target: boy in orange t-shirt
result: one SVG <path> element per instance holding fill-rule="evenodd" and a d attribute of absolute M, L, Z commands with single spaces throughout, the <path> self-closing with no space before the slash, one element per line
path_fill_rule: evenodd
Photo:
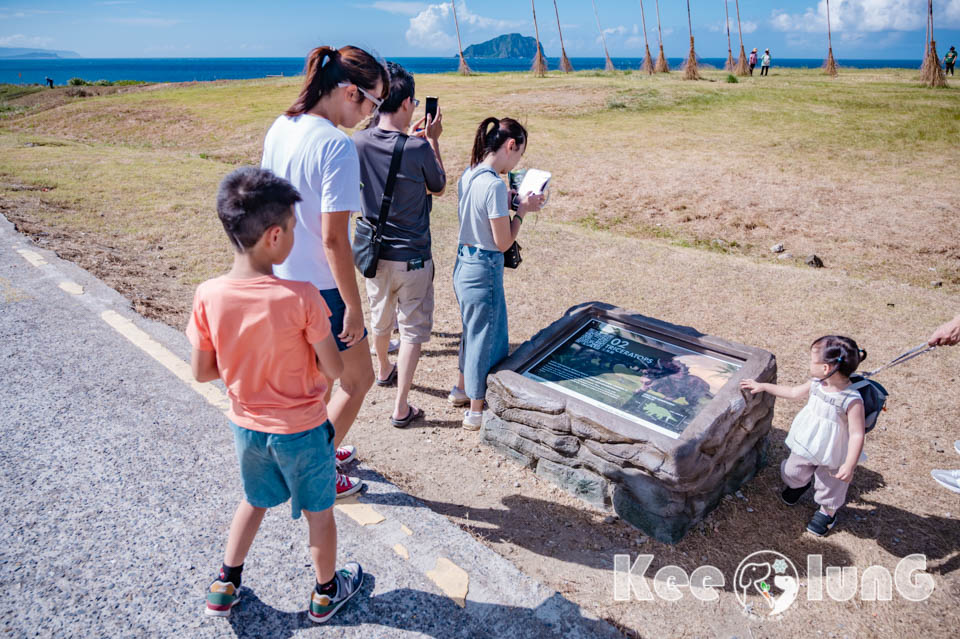
<path fill-rule="evenodd" d="M 235 250 L 233 266 L 226 275 L 206 281 L 197 288 L 187 334 L 192 346 L 191 364 L 196 381 L 224 380 L 231 403 L 229 414 L 245 494 L 232 520 L 222 567 L 207 596 L 205 613 L 214 616 L 227 616 L 238 601 L 243 563 L 267 509 L 290 500 L 293 519 L 305 514 L 309 529 L 309 547 L 317 576 L 308 612 L 311 621 L 325 623 L 362 586 L 363 570 L 355 561 L 336 571 L 336 526 L 332 510 L 336 494 L 336 469 L 333 426 L 328 419 L 324 397 L 328 384 L 341 375 L 343 364 L 330 330 L 329 310 L 316 288 L 309 283 L 280 280 L 273 275 L 273 266 L 288 257 L 294 242 L 294 204 L 302 199 L 292 184 L 268 171 L 247 166 L 231 173 L 221 182 L 217 202 L 218 215 Z"/>

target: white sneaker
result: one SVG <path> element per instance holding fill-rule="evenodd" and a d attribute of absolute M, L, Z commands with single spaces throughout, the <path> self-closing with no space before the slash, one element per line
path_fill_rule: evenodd
<path fill-rule="evenodd" d="M 468 409 L 464 414 L 464 418 L 462 424 L 463 428 L 467 430 L 474 431 L 480 430 L 482 423 L 482 412 L 474 412 Z"/>
<path fill-rule="evenodd" d="M 960 493 L 960 470 L 932 470 L 931 475 L 937 482 L 949 490 L 956 493 Z"/>
<path fill-rule="evenodd" d="M 469 404 L 470 400 L 465 391 L 455 386 L 450 391 L 447 399 L 450 404 L 454 406 L 465 406 Z"/>

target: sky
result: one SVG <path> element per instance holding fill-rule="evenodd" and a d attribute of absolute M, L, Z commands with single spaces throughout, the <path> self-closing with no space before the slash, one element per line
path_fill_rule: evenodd
<path fill-rule="evenodd" d="M 355 44 L 385 57 L 447 56 L 456 54 L 456 36 L 450 2 L 406 0 L 168 0 L 160 3 L 143 0 L 0 0 L 0 47 L 31 47 L 71 51 L 90 58 L 222 57 L 304 57 L 313 46 Z M 909 59 L 922 57 L 927 0 L 830 0 L 834 55 L 848 59 Z M 770 48 L 775 58 L 822 58 L 826 49 L 826 0 L 740 0 L 740 15 L 745 47 Z M 531 5 L 517 0 L 456 0 L 464 47 L 510 32 L 534 35 Z M 596 0 L 609 51 L 612 57 L 641 57 L 645 49 L 640 0 Z M 603 55 L 597 23 L 590 0 L 557 0 L 565 48 L 570 57 L 599 57 Z M 726 57 L 727 44 L 723 0 L 690 0 L 697 53 L 702 57 Z M 689 47 L 686 5 L 682 0 L 659 0 L 664 43 L 668 57 L 684 57 Z M 952 44 L 960 46 L 960 0 L 934 0 L 935 36 L 941 53 Z M 534 0 L 544 51 L 550 57 L 559 56 L 560 44 L 552 0 Z M 657 24 L 655 0 L 643 0 L 647 33 L 656 56 Z M 729 0 L 734 54 L 739 48 L 734 0 Z"/>

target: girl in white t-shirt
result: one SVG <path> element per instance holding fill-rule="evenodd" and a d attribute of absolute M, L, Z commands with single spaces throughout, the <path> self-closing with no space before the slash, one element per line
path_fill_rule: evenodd
<path fill-rule="evenodd" d="M 295 208 L 294 246 L 288 258 L 273 270 L 282 279 L 311 282 L 320 292 L 331 312 L 331 328 L 345 366 L 340 385 L 328 402 L 330 421 L 334 424 L 337 462 L 343 464 L 357 457 L 355 447 L 339 446 L 353 422 L 374 379 L 350 242 L 349 223 L 352 212 L 361 210 L 359 159 L 352 139 L 338 127 L 353 128 L 364 119 L 374 115 L 389 91 L 389 76 L 385 67 L 366 51 L 352 46 L 339 48 L 319 47 L 311 51 L 306 62 L 304 85 L 294 104 L 274 122 L 266 136 L 261 166 L 286 179 L 296 187 L 302 198 Z M 362 482 L 337 471 L 337 497 L 343 497 L 359 490 Z"/>
<path fill-rule="evenodd" d="M 794 419 L 785 442 L 791 453 L 781 465 L 781 477 L 786 486 L 781 493 L 781 498 L 787 505 L 794 506 L 812 484 L 815 488 L 815 501 L 821 506 L 807 525 L 807 531 L 822 537 L 836 524 L 836 512 L 845 502 L 847 490 L 862 453 L 865 434 L 864 404 L 859 392 L 851 388 L 850 377 L 867 355 L 851 338 L 830 335 L 822 337 L 813 342 L 810 353 L 810 381 L 798 386 L 791 387 L 757 382 L 752 379 L 742 380 L 741 387 L 755 394 L 763 391 L 785 399 L 799 399 L 809 396 L 808 403 Z"/>
<path fill-rule="evenodd" d="M 517 194 L 516 207 L 510 204 L 511 196 L 501 175 L 510 171 L 519 163 L 528 142 L 527 130 L 515 119 L 490 117 L 483 120 L 476 132 L 470 166 L 463 174 L 458 185 L 458 209 L 459 223 L 458 254 L 454 269 L 454 287 L 460 309 L 463 329 L 459 357 L 460 377 L 447 399 L 455 405 L 468 405 L 462 424 L 467 430 L 480 430 L 487 373 L 508 354 L 507 311 L 503 283 L 504 255 L 517 238 L 525 215 L 542 207 L 544 197 L 533 193 Z M 511 219 L 510 209 L 517 211 Z"/>

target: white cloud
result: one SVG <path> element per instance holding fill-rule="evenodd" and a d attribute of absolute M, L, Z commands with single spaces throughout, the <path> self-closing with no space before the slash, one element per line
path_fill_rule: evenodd
<path fill-rule="evenodd" d="M 416 15 L 410 18 L 409 27 L 406 33 L 407 42 L 420 48 L 440 50 L 446 49 L 455 51 L 457 41 L 451 3 L 428 5 Z M 457 15 L 460 25 L 464 47 L 468 46 L 467 34 L 474 36 L 485 33 L 487 37 L 492 37 L 506 30 L 516 29 L 529 23 L 521 21 L 512 21 L 489 18 L 470 12 L 465 1 L 457 9 Z"/>
<path fill-rule="evenodd" d="M 129 18 L 110 18 L 106 20 L 112 23 L 136 26 L 170 27 L 180 23 L 181 21 L 177 19 L 173 19 L 149 17 L 131 17 Z"/>
<path fill-rule="evenodd" d="M 0 36 L 0 46 L 28 48 L 34 47 L 39 48 L 45 48 L 53 43 L 53 38 L 36 36 L 26 36 L 22 34 L 16 34 L 8 36 Z"/>
<path fill-rule="evenodd" d="M 370 8 L 400 15 L 414 16 L 424 10 L 428 5 L 424 2 L 417 2 L 386 0 L 379 0 L 371 4 L 353 5 L 359 8 Z"/>
<path fill-rule="evenodd" d="M 758 28 L 758 23 L 751 21 L 741 21 L 740 26 L 744 34 L 750 34 L 755 32 Z M 717 22 L 713 23 L 708 26 L 708 30 L 712 32 L 726 32 L 726 27 L 723 20 Z M 738 34 L 738 26 L 735 18 L 731 17 L 729 21 L 729 28 L 731 35 Z"/>
<path fill-rule="evenodd" d="M 870 33 L 884 31 L 907 31 L 924 29 L 926 22 L 926 3 L 909 0 L 833 0 L 830 9 L 830 22 L 832 30 L 839 33 L 848 32 L 847 37 L 855 37 L 849 33 Z M 818 0 L 817 5 L 808 7 L 801 13 L 793 14 L 776 8 L 772 13 L 769 24 L 775 29 L 787 32 L 825 32 L 827 28 L 827 13 L 826 0 Z M 935 26 L 954 26 L 960 23 L 960 0 L 946 0 L 946 6 L 939 2 L 934 15 Z"/>

